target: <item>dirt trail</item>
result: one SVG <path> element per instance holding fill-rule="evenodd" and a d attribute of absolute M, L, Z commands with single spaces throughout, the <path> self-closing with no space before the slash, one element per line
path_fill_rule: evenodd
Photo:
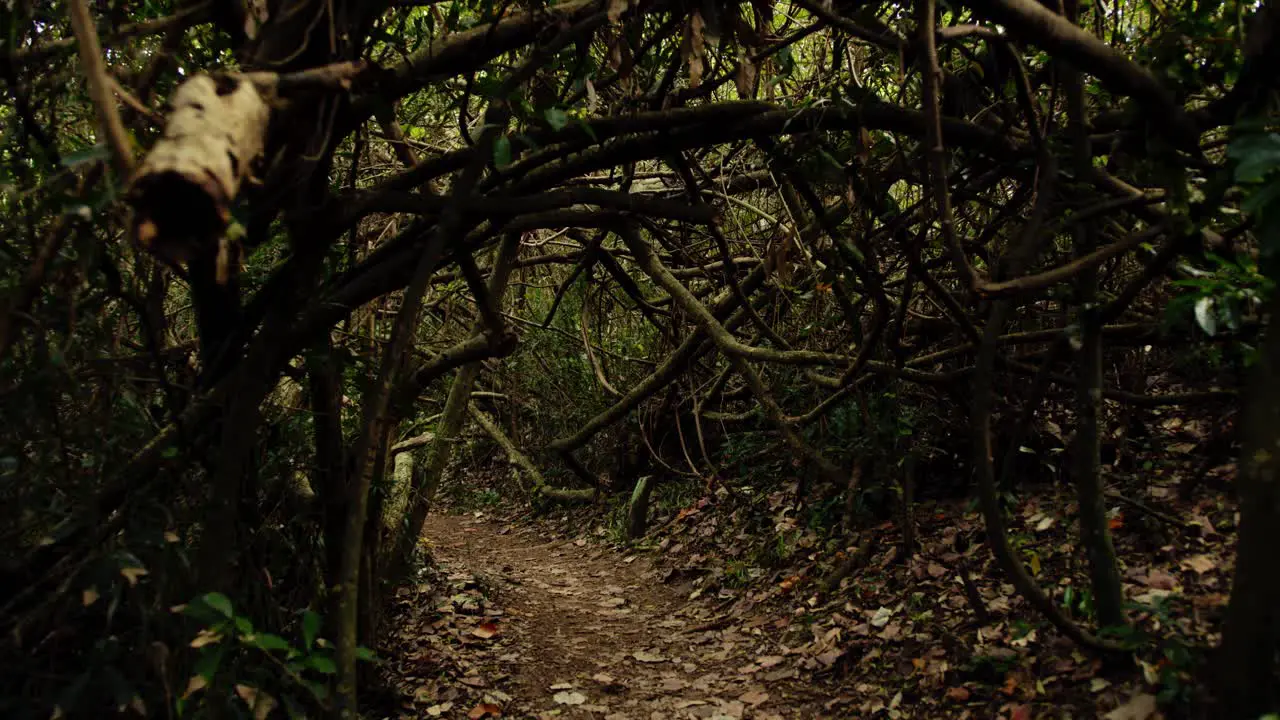
<path fill-rule="evenodd" d="M 454 577 L 473 576 L 495 605 L 497 635 L 465 649 L 475 654 L 476 679 L 469 682 L 488 691 L 505 718 L 604 718 L 608 720 L 651 720 L 695 718 L 722 720 L 830 717 L 782 648 L 769 638 L 772 629 L 765 619 L 730 618 L 711 602 L 693 600 L 661 582 L 660 575 L 644 557 L 627 556 L 580 541 L 548 540 L 530 528 L 459 516 L 433 516 L 425 532 L 440 568 Z M 484 717 L 482 706 L 450 708 L 437 716 Z"/>

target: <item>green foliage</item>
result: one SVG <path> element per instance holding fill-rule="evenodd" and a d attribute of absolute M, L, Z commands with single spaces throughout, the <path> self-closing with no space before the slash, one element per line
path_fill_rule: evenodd
<path fill-rule="evenodd" d="M 1246 197 L 1240 208 L 1253 218 L 1259 239 L 1261 269 L 1264 274 L 1274 280 L 1280 272 L 1277 262 L 1280 258 L 1280 134 L 1251 131 L 1251 127 L 1247 124 L 1232 141 L 1228 149 L 1228 157 L 1234 161 L 1234 179 L 1245 189 Z"/>
<path fill-rule="evenodd" d="M 1084 620 L 1092 620 L 1095 614 L 1092 590 L 1087 587 L 1078 589 L 1072 585 L 1064 587 L 1061 601 L 1063 605 L 1072 616 Z"/>
<path fill-rule="evenodd" d="M 1018 666 L 1018 658 L 1016 654 L 1011 653 L 1007 655 L 993 655 L 975 654 L 966 668 L 969 672 L 988 673 L 996 677 L 1003 677 Z"/>
<path fill-rule="evenodd" d="M 1191 319 L 1209 336 L 1214 336 L 1224 328 L 1232 332 L 1239 331 L 1244 317 L 1257 311 L 1274 290 L 1275 282 L 1260 272 L 1257 264 L 1250 257 L 1242 255 L 1230 261 L 1210 252 L 1204 256 L 1214 264 L 1209 270 L 1201 270 L 1184 264 L 1183 268 L 1191 277 L 1174 281 L 1173 285 L 1186 290 L 1169 302 L 1166 318 L 1173 323 L 1184 323 Z"/>
<path fill-rule="evenodd" d="M 292 642 L 281 636 L 257 630 L 248 618 L 236 613 L 229 598 L 220 593 L 206 593 L 177 609 L 197 624 L 198 630 L 189 645 L 196 650 L 192 674 L 183 693 L 176 700 L 174 711 L 178 717 L 204 718 L 218 708 L 242 704 L 250 710 L 280 706 L 292 718 L 312 717 L 316 708 L 326 707 L 330 695 L 329 684 L 336 671 L 334 648 L 328 640 L 319 636 L 322 620 L 318 614 L 310 610 L 300 612 L 297 640 Z M 362 647 L 356 651 L 361 660 L 375 662 L 374 653 Z"/>
<path fill-rule="evenodd" d="M 495 166 L 500 169 L 504 169 L 512 163 L 512 149 L 510 139 L 504 135 L 496 139 L 493 148 L 493 158 Z"/>
<path fill-rule="evenodd" d="M 738 560 L 731 560 L 725 564 L 723 572 L 723 583 L 725 587 L 732 588 L 739 588 L 747 586 L 752 578 L 750 571 L 750 566 L 745 562 Z"/>

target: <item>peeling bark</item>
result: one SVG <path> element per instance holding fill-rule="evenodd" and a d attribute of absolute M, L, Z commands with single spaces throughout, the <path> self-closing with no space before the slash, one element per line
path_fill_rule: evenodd
<path fill-rule="evenodd" d="M 163 137 L 158 140 L 137 169 L 128 197 L 134 211 L 133 232 L 140 245 L 170 264 L 181 264 L 215 242 L 220 244 L 219 280 L 224 282 L 229 250 L 222 236 L 232 217 L 232 205 L 251 173 L 252 166 L 263 151 L 270 110 L 268 101 L 254 84 L 242 76 L 201 74 L 190 79 L 174 91 Z"/>

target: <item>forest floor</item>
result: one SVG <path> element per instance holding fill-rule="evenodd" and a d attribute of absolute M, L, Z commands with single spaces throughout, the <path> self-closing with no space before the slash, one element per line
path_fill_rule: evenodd
<path fill-rule="evenodd" d="M 604 718 L 614 720 L 672 718 L 761 719 L 822 716 L 822 699 L 813 686 L 796 681 L 800 673 L 768 638 L 768 617 L 721 616 L 713 603 L 691 602 L 662 581 L 662 571 L 644 557 L 586 544 L 586 540 L 548 539 L 534 528 L 493 521 L 484 516 L 433 515 L 424 534 L 430 538 L 436 581 L 419 586 L 429 603 L 414 589 L 403 589 L 398 602 L 403 611 L 391 636 L 399 647 L 419 645 L 401 656 L 400 675 L 407 683 L 402 717 Z M 415 666 L 436 677 L 414 676 Z"/>
<path fill-rule="evenodd" d="M 422 539 L 427 561 L 413 582 L 397 590 L 378 649 L 386 693 L 379 718 L 594 718 L 609 720 L 832 718 L 1055 720 L 1178 720 L 1200 717 L 1201 690 L 1229 589 L 1237 514 L 1222 492 L 1223 467 L 1186 499 L 1177 490 L 1196 462 L 1181 423 L 1153 441 L 1132 474 L 1115 474 L 1109 490 L 1110 521 L 1122 567 L 1132 651 L 1103 657 L 1071 644 L 1015 593 L 985 547 L 982 519 L 965 500 L 924 499 L 915 505 L 916 550 L 904 558 L 898 522 L 865 520 L 850 531 L 827 531 L 808 522 L 792 484 L 764 494 L 737 487 L 658 486 L 649 533 L 637 543 L 621 541 L 616 503 L 543 510 L 503 505 L 505 465 L 471 467 L 440 514 L 430 518 Z M 1075 494 L 1068 484 L 1027 487 L 1010 507 L 1009 537 L 1030 571 L 1086 628 L 1093 625 L 1075 525 Z"/>

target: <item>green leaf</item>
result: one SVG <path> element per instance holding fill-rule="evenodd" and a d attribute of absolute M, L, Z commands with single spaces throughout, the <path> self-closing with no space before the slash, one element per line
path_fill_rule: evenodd
<path fill-rule="evenodd" d="M 547 122 L 553 129 L 558 131 L 565 127 L 568 122 L 568 116 L 563 109 L 552 107 L 544 110 L 544 116 Z"/>
<path fill-rule="evenodd" d="M 506 136 L 502 136 L 495 141 L 493 149 L 493 157 L 496 168 L 502 169 L 510 165 L 512 160 L 512 154 L 510 140 Z"/>
<path fill-rule="evenodd" d="M 230 600 L 224 594 L 215 592 L 205 594 L 201 599 L 206 606 L 216 611 L 225 617 L 230 618 L 234 616 L 233 608 Z"/>
<path fill-rule="evenodd" d="M 374 652 L 369 648 L 362 646 L 358 646 L 355 653 L 358 660 L 372 662 L 376 662 L 377 658 Z"/>
<path fill-rule="evenodd" d="M 1269 208 L 1280 213 L 1280 179 L 1257 188 L 1253 189 L 1241 203 L 1241 209 L 1248 214 L 1255 216 L 1265 214 Z"/>
<path fill-rule="evenodd" d="M 290 648 L 290 644 L 286 640 L 279 636 L 268 633 L 256 633 L 246 638 L 246 642 L 256 647 L 265 651 L 286 650 Z"/>
<path fill-rule="evenodd" d="M 1232 141 L 1228 148 L 1228 157 L 1237 161 L 1235 172 L 1235 181 L 1241 183 L 1260 182 L 1272 171 L 1280 167 L 1280 135 L 1273 133 L 1244 135 Z"/>
<path fill-rule="evenodd" d="M 194 673 L 211 683 L 219 667 L 225 652 L 225 647 L 221 646 L 212 646 L 202 651 L 196 661 L 193 668 Z"/>
<path fill-rule="evenodd" d="M 90 147 L 70 152 L 62 155 L 61 158 L 62 165 L 69 168 L 92 162 L 106 159 L 109 155 L 108 147 L 104 144 L 97 144 Z"/>
<path fill-rule="evenodd" d="M 498 99 L 498 92 L 502 87 L 502 82 L 499 78 L 486 74 L 477 77 L 474 82 L 475 94 L 485 98 Z"/>
<path fill-rule="evenodd" d="M 336 674 L 336 666 L 332 659 L 326 656 L 320 655 L 314 655 L 308 657 L 305 664 L 318 672 L 325 674 Z"/>
<path fill-rule="evenodd" d="M 304 645 L 305 649 L 309 651 L 313 646 L 320 629 L 321 623 L 321 617 L 316 613 L 310 610 L 303 611 L 302 624 L 302 632 Z"/>
<path fill-rule="evenodd" d="M 577 123 L 591 139 L 594 142 L 598 143 L 599 139 L 591 126 L 585 118 L 579 117 L 575 119 Z"/>
<path fill-rule="evenodd" d="M 305 682 L 307 688 L 318 701 L 324 702 L 328 695 L 328 689 L 324 683 L 309 680 Z"/>
<path fill-rule="evenodd" d="M 1217 326 L 1217 319 L 1214 310 L 1215 303 L 1214 298 L 1207 296 L 1202 296 L 1197 301 L 1194 308 L 1194 313 L 1197 323 L 1209 336 L 1213 336 L 1216 332 Z"/>

